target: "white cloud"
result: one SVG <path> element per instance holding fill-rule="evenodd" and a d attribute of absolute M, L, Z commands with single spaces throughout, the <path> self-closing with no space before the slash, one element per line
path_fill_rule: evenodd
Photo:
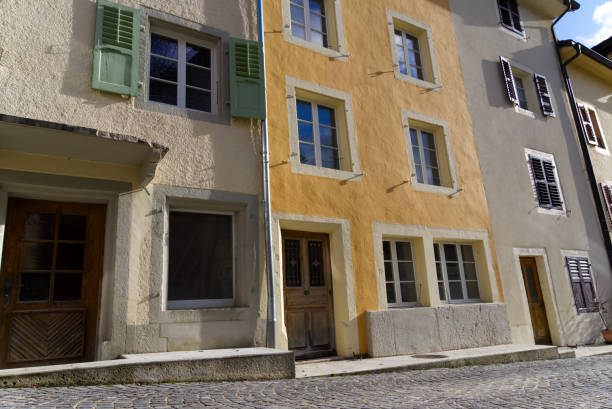
<path fill-rule="evenodd" d="M 606 2 L 596 7 L 592 18 L 594 23 L 599 27 L 595 33 L 591 36 L 586 37 L 582 36 L 578 36 L 578 40 L 588 46 L 591 47 L 599 43 L 612 36 L 612 1 L 606 1 Z"/>

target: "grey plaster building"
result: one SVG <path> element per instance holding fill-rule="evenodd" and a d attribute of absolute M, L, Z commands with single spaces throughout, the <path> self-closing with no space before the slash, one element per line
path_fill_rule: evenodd
<path fill-rule="evenodd" d="M 513 343 L 552 343 L 556 345 L 577 345 L 600 341 L 601 321 L 596 313 L 594 281 L 599 280 L 610 286 L 610 268 L 592 194 L 590 190 L 568 108 L 551 28 L 552 21 L 567 9 L 568 1 L 554 0 L 463 0 L 451 2 L 453 18 L 491 218 L 505 301 L 507 304 Z"/>

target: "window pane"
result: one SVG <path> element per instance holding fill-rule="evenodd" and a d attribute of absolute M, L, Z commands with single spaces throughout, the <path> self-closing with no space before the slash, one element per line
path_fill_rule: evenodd
<path fill-rule="evenodd" d="M 424 152 L 425 164 L 431 167 L 437 167 L 437 164 L 438 166 L 436 151 L 432 150 L 425 149 Z"/>
<path fill-rule="evenodd" d="M 297 101 L 296 108 L 297 106 L 297 115 L 298 119 L 310 122 L 312 122 L 312 115 L 311 104 L 307 102 L 301 101 Z"/>
<path fill-rule="evenodd" d="M 421 164 L 420 152 L 419 148 L 415 146 L 415 147 L 412 148 L 413 156 L 415 164 Z"/>
<path fill-rule="evenodd" d="M 416 165 L 415 169 L 418 183 L 424 183 L 424 181 L 422 167 L 421 165 Z"/>
<path fill-rule="evenodd" d="M 53 256 L 53 243 L 23 243 L 23 252 L 21 268 L 24 270 L 44 270 L 51 269 Z"/>
<path fill-rule="evenodd" d="M 437 168 L 426 167 L 426 182 L 427 184 L 436 185 L 441 185 L 440 181 L 439 172 Z"/>
<path fill-rule="evenodd" d="M 310 29 L 324 33 L 326 32 L 325 25 L 325 18 L 320 16 L 320 15 L 314 13 L 310 13 Z"/>
<path fill-rule="evenodd" d="M 177 105 L 177 85 L 165 83 L 160 81 L 156 81 L 152 79 L 150 80 L 149 95 L 149 99 L 153 101 L 164 103 L 172 105 Z"/>
<path fill-rule="evenodd" d="M 47 301 L 49 296 L 50 273 L 22 273 L 21 277 L 19 301 Z"/>
<path fill-rule="evenodd" d="M 467 294 L 469 299 L 480 299 L 478 287 L 478 282 L 474 281 L 471 282 L 467 282 L 466 284 L 467 288 Z"/>
<path fill-rule="evenodd" d="M 398 267 L 399 277 L 400 281 L 415 281 L 413 262 L 398 262 Z"/>
<path fill-rule="evenodd" d="M 323 0 L 309 0 L 309 5 L 311 13 L 312 12 L 316 12 L 320 14 L 325 14 L 324 9 Z"/>
<path fill-rule="evenodd" d="M 320 135 L 320 144 L 325 146 L 336 147 L 338 146 L 336 134 L 336 129 L 327 127 L 321 125 L 319 129 Z"/>
<path fill-rule="evenodd" d="M 400 286 L 402 301 L 405 302 L 416 302 L 417 300 L 416 286 L 415 283 L 401 283 Z"/>
<path fill-rule="evenodd" d="M 186 60 L 188 63 L 198 65 L 204 67 L 211 68 L 211 50 L 207 48 L 197 46 L 190 44 L 186 44 Z"/>
<path fill-rule="evenodd" d="M 321 162 L 322 160 L 321 166 L 327 168 L 338 169 L 340 168 L 339 163 L 338 149 L 321 148 Z"/>
<path fill-rule="evenodd" d="M 151 56 L 150 61 L 150 73 L 151 77 L 162 79 L 169 81 L 176 82 L 177 80 L 178 64 L 177 62 L 164 59 L 157 57 Z"/>
<path fill-rule="evenodd" d="M 291 4 L 292 3 L 299 5 L 303 7 L 304 5 L 303 0 L 291 0 Z"/>
<path fill-rule="evenodd" d="M 449 286 L 450 298 L 452 300 L 460 300 L 464 299 L 463 295 L 463 291 L 461 282 L 449 282 Z"/>
<path fill-rule="evenodd" d="M 448 280 L 460 280 L 461 278 L 460 274 L 459 265 L 458 263 L 451 263 L 447 262 L 446 264 L 446 268 Z"/>
<path fill-rule="evenodd" d="M 409 50 L 413 50 L 418 51 L 419 49 L 418 40 L 414 37 L 407 34 L 406 35 L 406 46 Z"/>
<path fill-rule="evenodd" d="M 300 162 L 304 164 L 315 165 L 315 159 L 314 146 L 310 144 L 302 143 L 300 143 Z"/>
<path fill-rule="evenodd" d="M 396 47 L 398 58 L 399 61 L 402 62 L 406 63 L 406 59 L 405 52 L 404 48 L 402 44 L 400 44 L 396 46 Z"/>
<path fill-rule="evenodd" d="M 475 263 L 464 263 L 464 267 L 465 279 L 468 280 L 477 280 L 476 266 Z"/>
<path fill-rule="evenodd" d="M 396 303 L 395 287 L 393 283 L 387 283 L 386 286 L 387 298 L 387 302 L 390 303 Z"/>
<path fill-rule="evenodd" d="M 300 7 L 295 5 L 291 5 L 290 10 L 291 8 L 291 18 L 292 22 L 297 22 L 301 24 L 305 24 L 304 10 L 303 7 Z"/>
<path fill-rule="evenodd" d="M 385 275 L 385 281 L 389 282 L 390 281 L 394 281 L 393 271 L 392 266 L 392 262 L 389 261 L 384 263 Z"/>
<path fill-rule="evenodd" d="M 291 27 L 292 31 L 292 35 L 294 36 L 305 40 L 306 38 L 306 34 L 305 27 L 294 23 Z"/>
<path fill-rule="evenodd" d="M 320 241 L 308 241 L 308 255 L 309 265 L 310 287 L 320 287 L 325 286 L 324 272 L 323 267 L 323 243 Z"/>
<path fill-rule="evenodd" d="M 324 47 L 327 47 L 327 36 L 317 31 L 312 31 L 311 29 L 310 34 L 310 41 L 316 44 L 318 44 Z"/>
<path fill-rule="evenodd" d="M 438 261 L 440 260 L 439 244 L 438 243 L 434 243 L 434 252 L 435 260 Z"/>
<path fill-rule="evenodd" d="M 408 62 L 410 65 L 414 65 L 416 66 L 420 65 L 420 60 L 415 52 L 411 50 L 409 50 L 408 53 Z"/>
<path fill-rule="evenodd" d="M 446 299 L 446 295 L 445 291 L 444 284 L 443 282 L 439 282 L 438 285 L 439 292 L 440 298 L 440 300 L 445 301 Z"/>
<path fill-rule="evenodd" d="M 399 62 L 399 69 L 402 74 L 407 75 L 407 67 L 405 62 L 401 60 Z"/>
<path fill-rule="evenodd" d="M 56 220 L 56 214 L 28 213 L 25 224 L 25 231 L 24 238 L 32 240 L 50 240 L 54 239 L 55 226 Z"/>
<path fill-rule="evenodd" d="M 320 106 L 318 108 L 318 114 L 319 124 L 324 125 L 330 126 L 331 127 L 335 127 L 335 120 L 334 109 L 333 109 Z"/>
<path fill-rule="evenodd" d="M 466 262 L 471 262 L 475 261 L 473 251 L 473 249 L 471 245 L 461 245 L 461 249 L 463 261 Z"/>
<path fill-rule="evenodd" d="M 86 230 L 87 216 L 83 215 L 61 215 L 60 221 L 59 234 L 59 240 L 85 240 L 86 236 Z"/>
<path fill-rule="evenodd" d="M 403 46 L 403 41 L 401 32 L 399 30 L 395 30 L 395 41 L 396 45 Z"/>
<path fill-rule="evenodd" d="M 437 278 L 440 282 L 441 281 L 443 280 L 443 276 L 442 267 L 440 262 L 436 262 L 436 266 Z"/>
<path fill-rule="evenodd" d="M 54 290 L 53 301 L 75 301 L 81 299 L 82 283 L 82 273 L 57 273 L 55 276 Z"/>
<path fill-rule="evenodd" d="M 211 93 L 207 91 L 203 91 L 191 88 L 186 88 L 186 107 L 192 109 L 198 110 L 200 111 L 211 112 Z"/>
<path fill-rule="evenodd" d="M 392 256 L 391 255 L 391 251 L 390 242 L 388 241 L 383 241 L 383 250 L 384 260 L 391 260 Z"/>
<path fill-rule="evenodd" d="M 288 287 L 300 287 L 301 285 L 300 253 L 300 240 L 285 240 L 285 261 L 284 265 L 285 269 L 285 285 Z"/>
<path fill-rule="evenodd" d="M 411 247 L 410 243 L 406 242 L 396 242 L 396 246 L 397 258 L 398 260 L 411 261 L 412 259 Z"/>
<path fill-rule="evenodd" d="M 421 70 L 414 66 L 411 66 L 410 69 L 410 75 L 414 78 L 423 79 L 422 72 Z"/>
<path fill-rule="evenodd" d="M 411 128 L 410 131 L 411 138 L 411 142 L 412 146 L 418 146 L 418 137 L 417 130 Z"/>
<path fill-rule="evenodd" d="M 304 122 L 300 121 L 298 121 L 298 126 L 299 140 L 305 142 L 314 143 L 313 134 L 313 127 L 311 123 Z"/>
<path fill-rule="evenodd" d="M 155 34 L 151 34 L 151 53 L 163 56 L 174 59 L 178 59 L 178 42 L 175 40 Z"/>
<path fill-rule="evenodd" d="M 421 132 L 422 138 L 422 143 L 424 148 L 426 148 L 434 150 L 435 148 L 435 139 L 433 134 L 428 132 L 423 131 Z"/>
<path fill-rule="evenodd" d="M 186 66 L 186 81 L 187 85 L 189 85 L 208 90 L 212 89 L 211 88 L 211 71 L 206 69 L 201 69 L 196 67 L 190 66 Z"/>
<path fill-rule="evenodd" d="M 168 300 L 233 299 L 233 258 L 232 217 L 228 215 L 220 215 L 178 212 L 170 212 L 168 294 Z"/>
<path fill-rule="evenodd" d="M 458 261 L 458 256 L 456 246 L 453 244 L 444 244 L 444 255 L 447 262 L 450 261 Z"/>
<path fill-rule="evenodd" d="M 85 243 L 59 243 L 57 251 L 56 268 L 58 270 L 84 270 Z"/>

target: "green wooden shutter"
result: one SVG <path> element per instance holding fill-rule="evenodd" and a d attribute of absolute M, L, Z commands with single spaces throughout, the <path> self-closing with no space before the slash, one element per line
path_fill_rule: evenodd
<path fill-rule="evenodd" d="M 139 10 L 105 0 L 97 0 L 97 6 L 92 77 L 92 88 L 118 94 L 136 96 L 138 92 L 139 58 L 138 52 L 139 48 L 139 32 L 140 27 Z"/>
<path fill-rule="evenodd" d="M 252 118 L 261 120 L 265 119 L 266 114 L 265 103 L 265 88 L 263 66 L 263 53 L 261 44 L 257 42 L 242 39 L 230 38 L 230 99 L 231 115 L 235 117 Z"/>

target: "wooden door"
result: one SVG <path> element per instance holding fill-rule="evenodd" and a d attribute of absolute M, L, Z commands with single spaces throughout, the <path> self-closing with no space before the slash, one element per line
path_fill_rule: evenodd
<path fill-rule="evenodd" d="M 284 231 L 283 236 L 284 268 L 284 289 L 285 323 L 287 330 L 289 349 L 294 351 L 297 359 L 305 359 L 334 354 L 335 350 L 332 297 L 331 272 L 328 236 L 320 234 Z"/>
<path fill-rule="evenodd" d="M 40 201 L 20 199 L 9 199 L 0 281 L 0 368 L 22 367 L 93 360 L 95 352 L 99 293 L 101 275 L 105 216 L 106 205 Z"/>
<path fill-rule="evenodd" d="M 520 261 L 522 273 L 528 301 L 531 319 L 536 344 L 543 344 L 548 345 L 552 344 L 551 340 L 545 306 L 540 284 L 535 258 L 529 257 L 521 257 Z"/>

